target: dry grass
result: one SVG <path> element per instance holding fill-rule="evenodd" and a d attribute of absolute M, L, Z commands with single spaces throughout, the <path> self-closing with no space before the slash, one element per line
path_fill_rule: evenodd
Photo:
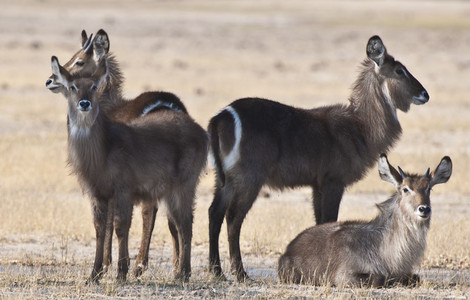
<path fill-rule="evenodd" d="M 171 2 L 111 2 L 84 2 L 78 7 L 54 0 L 40 1 L 21 0 L 3 5 L 0 14 L 2 25 L 0 51 L 0 196 L 0 298 L 18 299 L 57 298 L 283 298 L 292 297 L 339 298 L 469 298 L 470 228 L 469 213 L 470 187 L 467 183 L 466 171 L 470 165 L 470 128 L 468 92 L 470 73 L 470 25 L 468 18 L 470 3 L 448 1 L 385 2 L 329 1 L 211 1 L 206 0 Z M 150 267 L 140 281 L 130 277 L 126 285 L 119 285 L 112 279 L 114 270 L 106 276 L 100 286 L 84 286 L 94 254 L 94 232 L 89 204 L 66 166 L 65 102 L 60 95 L 53 95 L 43 87 L 50 72 L 50 55 L 57 55 L 63 63 L 78 49 L 80 31 L 84 28 L 91 32 L 105 27 L 111 37 L 111 48 L 121 63 L 127 79 L 124 89 L 129 98 L 149 89 L 162 89 L 174 92 L 181 97 L 196 120 L 205 126 L 211 116 L 229 102 L 244 96 L 261 96 L 301 107 L 312 107 L 346 101 L 361 61 L 365 55 L 365 43 L 372 34 L 380 34 L 391 54 L 403 62 L 428 90 L 432 100 L 424 106 L 413 106 L 410 112 L 399 114 L 404 134 L 389 155 L 391 162 L 411 171 L 424 172 L 427 167 L 435 167 L 443 155 L 450 155 L 454 162 L 454 173 L 449 183 L 436 187 L 433 193 L 433 219 L 428 239 L 428 250 L 420 272 L 425 280 L 420 288 L 358 289 L 278 285 L 275 272 L 278 258 L 290 240 L 305 228 L 314 224 L 309 189 L 281 192 L 265 190 L 248 215 L 242 229 L 241 244 L 245 266 L 255 283 L 214 282 L 206 271 L 208 251 L 208 224 L 207 211 L 211 201 L 213 174 L 208 170 L 199 188 L 194 226 L 193 253 L 193 275 L 190 284 L 180 285 L 171 280 L 171 244 L 164 214 L 159 213 L 152 243 Z M 376 214 L 374 203 L 384 200 L 393 188 L 380 180 L 374 169 L 366 178 L 347 191 L 340 212 L 340 219 L 371 218 Z M 140 211 L 136 209 L 131 232 L 130 248 L 134 257 L 138 248 L 141 224 Z M 221 236 L 222 264 L 228 276 L 229 266 L 225 224 Z"/>

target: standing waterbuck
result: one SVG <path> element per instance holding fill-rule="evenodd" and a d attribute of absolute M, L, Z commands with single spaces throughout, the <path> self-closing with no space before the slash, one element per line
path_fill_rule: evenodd
<path fill-rule="evenodd" d="M 68 91 L 67 95 L 68 103 L 69 157 L 68 161 L 83 187 L 91 195 L 96 235 L 96 250 L 94 266 L 90 278 L 91 282 L 98 280 L 103 269 L 103 260 L 107 222 L 113 223 L 118 240 L 119 250 L 118 271 L 117 280 L 125 280 L 129 268 L 128 235 L 134 205 L 140 203 L 153 206 L 165 204 L 169 223 L 174 224 L 175 234 L 172 233 L 175 257 L 173 262 L 175 278 L 187 281 L 190 276 L 190 261 L 193 215 L 195 191 L 200 174 L 206 163 L 208 148 L 208 137 L 205 131 L 186 114 L 170 110 L 163 111 L 157 115 L 149 114 L 128 124 L 111 120 L 101 108 L 100 88 L 108 75 L 105 60 L 101 61 L 95 74 L 90 78 L 75 78 L 59 65 L 57 58 L 52 57 L 52 68 Z"/>
<path fill-rule="evenodd" d="M 100 61 L 105 59 L 108 66 L 108 75 L 107 82 L 103 85 L 100 102 L 102 108 L 104 107 L 109 118 L 116 121 L 127 123 L 151 113 L 158 113 L 162 110 L 170 109 L 184 113 L 188 113 L 185 107 L 178 97 L 171 93 L 159 91 L 146 92 L 131 100 L 123 99 L 122 92 L 123 75 L 116 59 L 109 51 L 111 45 L 106 31 L 100 29 L 93 40 L 93 33 L 88 37 L 84 29 L 81 34 L 82 42 L 82 48 L 75 53 L 69 61 L 62 66 L 65 70 L 75 78 L 84 77 L 90 77 L 96 70 Z M 150 203 L 143 203 L 142 208 L 143 227 L 142 232 L 141 244 L 133 272 L 135 276 L 140 276 L 147 267 L 150 243 L 155 221 L 158 206 Z M 105 272 L 112 261 L 112 239 L 113 225 L 110 219 L 107 225 L 107 234 L 105 242 L 104 266 Z M 67 96 L 68 90 L 60 80 L 60 74 L 56 74 L 58 69 L 46 80 L 46 87 L 54 93 L 61 93 Z M 169 221 L 170 232 L 174 235 L 176 231 L 174 225 Z"/>
<path fill-rule="evenodd" d="M 452 172 L 452 163 L 449 157 L 445 156 L 432 174 L 428 170 L 425 175 L 406 174 L 399 168 L 399 172 L 390 165 L 385 155 L 381 155 L 378 166 L 380 175 L 382 179 L 391 183 L 395 186 L 396 192 L 387 200 L 377 205 L 379 212 L 378 216 L 369 222 L 363 221 L 352 221 L 322 224 L 307 229 L 301 233 L 288 245 L 285 253 L 279 258 L 278 275 L 282 282 L 304 283 L 317 285 L 328 282 L 337 286 L 354 285 L 371 285 L 376 287 L 389 285 L 393 283 L 414 283 L 419 280 L 419 276 L 412 273 L 414 268 L 418 266 L 423 258 L 426 246 L 426 237 L 430 224 L 431 210 L 430 195 L 431 189 L 434 185 L 447 182 Z"/>
<path fill-rule="evenodd" d="M 380 154 L 388 151 L 402 133 L 396 110 L 408 111 L 411 104 L 423 104 L 429 100 L 428 93 L 403 65 L 388 54 L 382 40 L 376 35 L 369 39 L 366 50 L 367 58 L 363 63 L 361 72 L 354 85 L 349 105 L 332 105 L 309 110 L 296 108 L 265 99 L 253 98 L 240 99 L 232 103 L 211 119 L 208 128 L 211 139 L 211 150 L 216 166 L 216 184 L 214 198 L 209 210 L 210 253 L 209 258 L 210 270 L 217 276 L 223 277 L 219 254 L 219 235 L 224 216 L 227 223 L 229 250 L 232 270 L 239 281 L 243 281 L 247 276 L 242 263 L 239 241 L 242 222 L 264 184 L 277 189 L 311 186 L 313 190 L 313 206 L 317 224 L 336 221 L 340 203 L 345 187 L 361 179 L 369 168 L 373 166 Z"/>
<path fill-rule="evenodd" d="M 81 34 L 82 46 L 72 57 L 69 61 L 62 66 L 65 70 L 75 77 L 90 77 L 96 70 L 101 59 L 107 60 L 109 77 L 106 85 L 103 85 L 104 90 L 103 97 L 107 99 L 103 103 L 103 108 L 108 108 L 110 115 L 113 119 L 125 122 L 129 122 L 136 118 L 161 109 L 171 109 L 187 113 L 185 106 L 178 97 L 171 93 L 159 91 L 146 92 L 133 99 L 124 99 L 122 92 L 123 76 L 118 63 L 114 55 L 109 52 L 110 46 L 109 38 L 106 32 L 102 29 L 100 29 L 93 40 L 93 33 L 89 37 L 84 29 Z M 58 79 L 56 74 L 53 73 L 46 81 L 46 86 L 51 92 L 58 93 L 67 94 L 67 90 Z"/>

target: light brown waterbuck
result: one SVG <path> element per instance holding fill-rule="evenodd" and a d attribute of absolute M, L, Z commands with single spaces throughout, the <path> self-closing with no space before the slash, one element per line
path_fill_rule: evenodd
<path fill-rule="evenodd" d="M 188 281 L 191 270 L 190 260 L 195 190 L 202 170 L 206 163 L 208 148 L 208 137 L 205 131 L 186 114 L 170 110 L 163 111 L 158 114 L 148 114 L 128 124 L 111 120 L 101 108 L 101 86 L 108 76 L 105 60 L 101 61 L 95 74 L 90 78 L 75 78 L 59 65 L 57 58 L 52 57 L 52 67 L 59 79 L 67 89 L 69 130 L 68 146 L 69 150 L 69 163 L 85 191 L 91 195 L 96 235 L 96 250 L 94 266 L 90 278 L 91 282 L 98 280 L 103 270 L 103 260 L 107 223 L 113 223 L 118 240 L 119 249 L 118 272 L 117 279 L 125 280 L 130 262 L 128 250 L 128 235 L 134 205 L 140 203 L 153 206 L 165 204 L 169 221 L 177 232 L 172 232 L 175 257 L 173 262 L 175 278 Z"/>
<path fill-rule="evenodd" d="M 146 92 L 133 99 L 125 99 L 122 95 L 122 85 L 124 79 L 119 64 L 113 54 L 109 52 L 110 46 L 110 42 L 108 34 L 101 28 L 93 39 L 93 33 L 89 37 L 84 29 L 81 34 L 82 47 L 73 55 L 71 59 L 62 66 L 65 70 L 76 77 L 90 77 L 96 70 L 100 61 L 103 59 L 107 61 L 109 72 L 109 76 L 107 84 L 103 86 L 103 95 L 106 100 L 102 101 L 103 107 L 109 111 L 110 115 L 113 119 L 125 122 L 129 122 L 136 118 L 161 109 L 171 109 L 187 113 L 185 106 L 177 96 L 171 93 L 159 91 Z M 46 86 L 51 92 L 66 94 L 67 90 L 59 80 L 57 80 L 57 75 L 53 73 L 46 81 Z"/>
<path fill-rule="evenodd" d="M 101 106 L 106 112 L 109 118 L 119 122 L 129 123 L 136 119 L 152 113 L 158 113 L 162 110 L 170 109 L 184 113 L 188 113 L 185 107 L 178 97 L 171 93 L 159 91 L 146 92 L 131 100 L 123 99 L 122 92 L 123 75 L 116 59 L 109 51 L 110 43 L 107 33 L 101 29 L 97 33 L 94 39 L 86 34 L 85 30 L 82 31 L 82 46 L 63 67 L 67 72 L 77 78 L 88 78 L 97 70 L 98 64 L 101 60 L 106 60 L 109 75 L 107 81 L 103 86 L 100 99 Z M 144 202 L 142 209 L 143 226 L 141 244 L 133 272 L 135 276 L 140 276 L 147 267 L 150 243 L 158 207 Z M 59 79 L 60 75 L 56 69 L 46 82 L 46 87 L 55 93 L 61 93 L 67 96 L 68 90 Z M 108 223 L 104 257 L 104 270 L 106 271 L 112 260 L 112 241 L 113 225 L 110 219 Z M 169 222 L 170 231 L 173 235 L 176 231 L 173 223 Z"/>
<path fill-rule="evenodd" d="M 367 170 L 373 166 L 381 153 L 386 153 L 400 136 L 401 129 L 396 110 L 408 111 L 411 104 L 423 104 L 429 100 L 428 93 L 403 65 L 388 54 L 379 36 L 372 36 L 368 42 L 366 50 L 367 58 L 363 63 L 361 72 L 354 85 L 349 105 L 338 104 L 309 110 L 296 108 L 272 101 L 258 98 L 244 98 L 232 103 L 211 119 L 208 128 L 211 139 L 211 150 L 216 166 L 216 187 L 213 201 L 209 211 L 209 225 L 210 245 L 209 262 L 211 271 L 217 276 L 222 276 L 218 246 L 221 224 L 226 217 L 231 267 L 238 280 L 243 281 L 247 276 L 242 263 L 239 240 L 242 223 L 263 185 L 279 189 L 310 185 L 313 189 L 313 206 L 317 224 L 336 221 L 340 203 L 345 188 L 363 177 Z"/>
<path fill-rule="evenodd" d="M 392 183 L 397 191 L 387 200 L 377 205 L 379 212 L 378 216 L 370 221 L 352 221 L 322 224 L 307 229 L 298 235 L 287 247 L 286 251 L 279 259 L 278 275 L 282 282 L 302 283 L 320 285 L 328 282 L 337 286 L 358 285 L 386 286 L 395 283 L 416 283 L 420 277 L 412 272 L 418 266 L 423 258 L 426 245 L 426 237 L 430 224 L 431 211 L 430 192 L 434 185 L 447 182 L 452 172 L 452 163 L 450 157 L 444 157 L 435 170 L 430 175 L 429 168 L 425 175 L 419 175 L 404 173 L 399 167 L 399 172 L 390 165 L 384 154 L 379 161 L 379 172 L 382 179 Z"/>

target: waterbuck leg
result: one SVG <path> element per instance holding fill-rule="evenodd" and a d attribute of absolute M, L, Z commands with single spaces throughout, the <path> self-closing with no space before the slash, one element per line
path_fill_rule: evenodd
<path fill-rule="evenodd" d="M 104 246 L 106 231 L 106 223 L 108 212 L 108 201 L 101 199 L 95 199 L 93 202 L 93 212 L 94 224 L 96 236 L 96 244 L 95 257 L 93 269 L 91 274 L 88 280 L 87 279 L 87 284 L 93 283 L 97 283 L 102 275 L 103 265 Z"/>
<path fill-rule="evenodd" d="M 219 279 L 225 280 L 222 270 L 220 261 L 219 248 L 219 239 L 221 228 L 227 207 L 227 203 L 226 199 L 224 195 L 227 191 L 227 188 L 222 188 L 217 184 L 215 192 L 213 201 L 209 209 L 209 239 L 210 243 L 209 254 L 209 271 Z"/>
<path fill-rule="evenodd" d="M 318 187 L 314 185 L 313 190 L 313 204 L 315 219 L 316 224 L 320 224 L 321 220 L 322 212 L 322 194 Z"/>
<path fill-rule="evenodd" d="M 173 225 L 176 229 L 178 239 L 178 243 L 174 243 L 175 246 L 178 245 L 179 251 L 174 250 L 174 253 L 178 253 L 177 269 L 174 270 L 174 276 L 176 280 L 180 280 L 185 282 L 189 281 L 191 274 L 191 248 L 192 232 L 194 197 L 195 185 L 192 189 L 188 188 L 190 192 L 184 191 L 178 191 L 169 197 L 168 213 L 170 230 L 171 232 Z M 175 234 L 173 230 L 172 235 Z"/>
<path fill-rule="evenodd" d="M 322 197 L 321 206 L 322 210 L 321 213 L 320 220 L 317 220 L 317 224 L 320 224 L 330 222 L 334 222 L 337 220 L 340 204 L 344 190 L 344 184 L 336 181 L 328 181 L 323 184 L 322 190 Z"/>
<path fill-rule="evenodd" d="M 114 218 L 114 204 L 112 200 L 108 200 L 108 211 L 106 221 L 106 230 L 104 244 L 104 258 L 103 262 L 104 266 L 103 273 L 106 273 L 111 266 L 112 260 L 112 240 L 114 228 L 113 220 Z"/>
<path fill-rule="evenodd" d="M 118 239 L 119 254 L 118 267 L 118 271 L 117 280 L 121 282 L 125 282 L 129 267 L 130 261 L 128 249 L 128 239 L 129 231 L 131 223 L 132 216 L 133 206 L 131 199 L 122 195 L 118 195 L 121 197 L 115 199 L 115 216 L 114 220 L 115 228 L 116 235 Z"/>
<path fill-rule="evenodd" d="M 230 257 L 231 261 L 231 268 L 232 272 L 240 283 L 250 279 L 244 269 L 240 251 L 240 233 L 242 224 L 247 213 L 256 199 L 257 196 L 262 186 L 252 182 L 251 185 L 244 185 L 249 187 L 249 189 L 242 192 L 234 193 L 233 198 L 229 201 L 229 205 L 226 214 Z"/>
<path fill-rule="evenodd" d="M 142 216 L 143 222 L 141 242 L 140 248 L 136 260 L 135 266 L 133 272 L 135 277 L 139 277 L 148 267 L 149 251 L 152 234 L 154 228 L 156 215 L 158 210 L 158 206 L 153 202 L 149 203 L 142 203 Z"/>
<path fill-rule="evenodd" d="M 173 269 L 176 270 L 179 268 L 179 256 L 180 250 L 178 234 L 178 230 L 174 222 L 169 217 L 168 222 L 168 226 L 172 237 L 173 251 Z"/>

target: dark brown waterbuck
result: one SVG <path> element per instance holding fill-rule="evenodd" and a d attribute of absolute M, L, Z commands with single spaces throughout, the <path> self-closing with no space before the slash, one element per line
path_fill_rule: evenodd
<path fill-rule="evenodd" d="M 430 224 L 431 211 L 430 192 L 434 185 L 447 182 L 452 172 L 452 163 L 450 157 L 444 157 L 431 175 L 428 170 L 425 175 L 418 175 L 405 173 L 399 168 L 400 173 L 390 165 L 385 155 L 380 158 L 378 166 L 380 175 L 383 180 L 393 183 L 397 191 L 387 200 L 377 205 L 379 212 L 378 216 L 370 221 L 352 221 L 322 224 L 307 229 L 301 233 L 288 245 L 285 253 L 279 259 L 278 275 L 281 281 L 290 283 L 323 284 L 328 282 L 337 286 L 354 285 L 370 285 L 378 287 L 390 285 L 394 283 L 416 283 L 420 277 L 412 272 L 418 266 L 423 258 L 426 246 L 426 237 Z"/>
<path fill-rule="evenodd" d="M 82 46 L 63 67 L 67 72 L 76 78 L 83 77 L 89 77 L 96 71 L 98 64 L 102 59 L 107 61 L 109 77 L 105 85 L 103 85 L 100 102 L 106 111 L 108 116 L 114 120 L 126 123 L 130 123 L 135 119 L 146 115 L 150 113 L 157 113 L 161 110 L 170 109 L 184 113 L 188 113 L 185 107 L 178 97 L 171 93 L 160 91 L 155 91 L 142 93 L 134 99 L 130 100 L 122 98 L 122 88 L 123 78 L 121 70 L 115 57 L 109 52 L 110 46 L 109 38 L 106 32 L 101 29 L 97 33 L 94 39 L 86 34 L 85 30 L 82 31 Z M 140 249 L 136 260 L 136 264 L 133 272 L 135 276 L 140 276 L 147 267 L 148 261 L 149 248 L 158 206 L 145 203 L 142 206 L 143 229 Z M 108 222 L 107 234 L 104 258 L 104 269 L 106 271 L 112 260 L 112 239 L 113 225 L 111 221 Z M 46 82 L 46 87 L 54 93 L 61 93 L 67 96 L 67 88 L 58 80 L 57 69 L 49 78 Z M 173 224 L 169 223 L 170 232 L 177 232 Z"/>
<path fill-rule="evenodd" d="M 373 166 L 381 153 L 386 153 L 399 137 L 401 133 L 401 127 L 397 117 L 397 109 L 407 112 L 412 104 L 423 104 L 429 100 L 428 93 L 403 65 L 388 54 L 379 36 L 373 36 L 367 43 L 367 58 L 363 63 L 361 72 L 354 85 L 349 105 L 338 104 L 309 110 L 296 108 L 272 101 L 258 98 L 244 98 L 232 103 L 211 119 L 208 127 L 211 138 L 211 150 L 216 166 L 216 186 L 214 198 L 209 213 L 210 252 L 209 257 L 210 269 L 215 275 L 223 277 L 220 262 L 218 245 L 221 225 L 225 216 L 227 224 L 231 268 L 238 280 L 243 281 L 247 276 L 242 263 L 239 240 L 242 223 L 263 185 L 279 189 L 310 185 L 313 189 L 313 205 L 317 224 L 336 221 L 340 203 L 345 188 L 363 177 L 367 170 Z"/>
<path fill-rule="evenodd" d="M 125 281 L 130 261 L 128 250 L 128 234 L 132 216 L 133 206 L 140 203 L 153 207 L 165 205 L 169 222 L 173 227 L 172 235 L 175 255 L 173 262 L 175 278 L 188 281 L 191 270 L 190 260 L 195 190 L 200 174 L 206 163 L 208 148 L 208 137 L 205 131 L 186 114 L 170 110 L 164 110 L 158 114 L 148 114 L 128 124 L 111 120 L 101 108 L 101 85 L 108 79 L 106 60 L 102 60 L 95 74 L 90 78 L 75 78 L 59 65 L 57 58 L 52 57 L 52 67 L 59 79 L 67 89 L 69 130 L 68 148 L 69 152 L 68 161 L 84 189 L 91 196 L 96 234 L 96 250 L 94 266 L 90 278 L 90 282 L 97 281 L 102 273 L 106 231 L 110 223 L 114 224 L 119 246 L 118 279 Z"/>

